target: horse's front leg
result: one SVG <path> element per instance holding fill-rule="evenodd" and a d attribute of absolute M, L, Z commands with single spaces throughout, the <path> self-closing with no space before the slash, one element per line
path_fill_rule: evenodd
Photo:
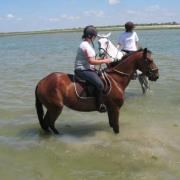
<path fill-rule="evenodd" d="M 112 112 L 111 108 L 108 108 L 108 112 L 109 126 L 112 127 L 113 127 L 113 119 Z"/>
<path fill-rule="evenodd" d="M 112 127 L 114 132 L 115 133 L 119 133 L 119 116 L 120 108 L 117 106 L 112 106 L 108 108 L 108 112 L 109 122 L 110 127 Z"/>
<path fill-rule="evenodd" d="M 119 107 L 115 107 L 113 113 L 112 111 L 113 121 L 113 128 L 112 126 L 114 133 L 117 133 L 118 135 L 119 131 L 119 114 L 120 110 Z"/>

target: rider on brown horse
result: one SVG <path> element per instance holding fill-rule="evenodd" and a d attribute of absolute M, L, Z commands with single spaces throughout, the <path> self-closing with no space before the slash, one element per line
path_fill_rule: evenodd
<path fill-rule="evenodd" d="M 75 63 L 75 75 L 76 75 L 82 79 L 93 85 L 96 89 L 96 102 L 97 108 L 100 112 L 104 112 L 106 111 L 106 107 L 103 100 L 104 96 L 103 98 L 104 92 L 103 94 L 104 87 L 103 83 L 97 73 L 95 69 L 95 65 L 97 65 L 105 63 L 110 63 L 112 60 L 110 58 L 102 59 L 96 59 L 95 57 L 95 53 L 93 41 L 94 41 L 97 35 L 97 31 L 95 27 L 93 26 L 88 26 L 84 28 L 82 39 L 83 39 L 78 49 L 76 58 Z"/>
<path fill-rule="evenodd" d="M 74 81 L 74 75 L 61 72 L 55 72 L 48 75 L 39 81 L 36 87 L 35 94 L 37 115 L 41 126 L 44 131 L 49 132 L 52 130 L 55 134 L 59 133 L 55 126 L 55 122 L 61 113 L 64 106 L 68 107 L 74 110 L 86 112 L 95 111 L 99 110 L 96 105 L 95 98 L 87 99 L 80 99 L 75 90 L 75 84 L 79 87 L 80 82 Z M 125 58 L 121 61 L 114 62 L 110 63 L 109 67 L 105 69 L 105 73 L 110 81 L 111 87 L 109 93 L 105 95 L 104 100 L 105 106 L 106 104 L 109 120 L 109 124 L 113 129 L 114 133 L 119 133 L 119 114 L 122 106 L 124 102 L 125 94 L 125 90 L 133 76 L 134 72 L 138 69 L 142 71 L 151 81 L 156 81 L 159 77 L 159 72 L 157 67 L 153 60 L 152 53 L 145 48 L 145 49 L 135 52 Z M 96 76 L 94 71 L 92 70 L 93 77 L 100 78 Z M 101 62 L 109 61 L 107 60 L 98 60 Z M 98 61 L 92 58 L 94 63 Z M 43 107 L 47 110 L 45 114 Z"/>

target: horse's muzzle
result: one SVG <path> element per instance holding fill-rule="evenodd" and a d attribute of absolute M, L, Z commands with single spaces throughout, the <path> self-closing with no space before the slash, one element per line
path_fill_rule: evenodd
<path fill-rule="evenodd" d="M 147 72 L 147 76 L 150 81 L 157 81 L 158 78 L 159 80 L 159 72 L 157 67 L 156 69 L 152 69 L 151 71 L 151 69 Z"/>
<path fill-rule="evenodd" d="M 159 78 L 159 74 L 151 74 L 152 75 L 148 76 L 148 79 L 151 81 L 157 81 Z"/>
<path fill-rule="evenodd" d="M 157 81 L 159 78 L 159 76 L 157 76 L 153 79 L 156 79 L 153 81 Z"/>

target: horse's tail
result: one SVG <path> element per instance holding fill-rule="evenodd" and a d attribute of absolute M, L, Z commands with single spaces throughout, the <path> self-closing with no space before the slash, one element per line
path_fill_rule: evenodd
<path fill-rule="evenodd" d="M 43 116 L 44 118 L 44 113 L 42 104 L 39 99 L 37 93 L 37 87 L 39 86 L 36 86 L 35 93 L 35 102 L 36 110 L 39 122 L 42 129 L 46 130 L 47 129 L 46 126 L 45 121 L 44 123 L 44 119 Z"/>

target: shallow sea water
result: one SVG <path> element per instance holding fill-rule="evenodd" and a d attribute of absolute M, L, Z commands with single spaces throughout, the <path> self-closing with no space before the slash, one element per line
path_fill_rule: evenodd
<path fill-rule="evenodd" d="M 120 122 L 120 134 L 115 135 L 112 130 L 108 125 L 108 119 L 106 114 L 100 114 L 96 112 L 84 113 L 73 111 L 65 107 L 61 115 L 56 122 L 56 127 L 62 133 L 58 136 L 45 134 L 40 128 L 34 106 L 34 90 L 36 85 L 39 80 L 51 72 L 60 71 L 71 73 L 73 70 L 73 65 L 77 48 L 81 39 L 81 33 L 64 33 L 44 35 L 37 35 L 0 37 L 0 136 L 0 171 L 1 179 L 6 180 L 16 179 L 21 180 L 28 179 L 59 180 L 121 180 L 180 180 L 180 174 L 180 95 L 180 53 L 178 43 L 180 40 L 180 30 L 141 30 L 137 31 L 143 47 L 148 47 L 153 53 L 154 59 L 160 70 L 160 79 L 156 82 L 150 83 L 151 90 L 144 96 L 137 81 L 132 81 L 126 90 L 126 99 L 119 118 Z M 112 32 L 111 40 L 115 42 L 120 32 Z"/>

